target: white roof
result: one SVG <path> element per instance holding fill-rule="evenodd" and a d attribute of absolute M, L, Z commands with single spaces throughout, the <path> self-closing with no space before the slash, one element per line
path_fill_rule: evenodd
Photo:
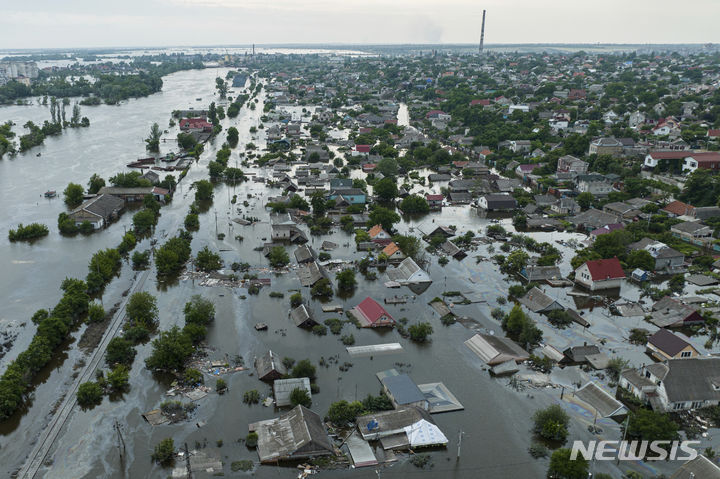
<path fill-rule="evenodd" d="M 417 447 L 439 445 L 444 445 L 448 443 L 448 439 L 437 426 L 423 419 L 411 425 L 404 428 L 404 430 L 408 438 L 411 447 Z"/>

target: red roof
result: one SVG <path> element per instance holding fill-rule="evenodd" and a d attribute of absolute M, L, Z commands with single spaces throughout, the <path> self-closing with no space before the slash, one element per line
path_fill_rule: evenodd
<path fill-rule="evenodd" d="M 426 194 L 425 197 L 427 201 L 442 201 L 443 199 L 443 195 L 441 194 Z"/>
<path fill-rule="evenodd" d="M 426 118 L 430 118 L 432 116 L 436 116 L 442 114 L 446 114 L 441 110 L 431 110 L 426 114 Z"/>
<path fill-rule="evenodd" d="M 625 274 L 617 257 L 608 259 L 592 260 L 585 262 L 587 266 L 591 276 L 594 281 L 612 279 L 625 278 Z"/>
<path fill-rule="evenodd" d="M 707 136 L 710 137 L 720 137 L 720 129 L 709 129 L 707 133 Z"/>
<path fill-rule="evenodd" d="M 371 145 L 355 145 L 355 151 L 363 153 L 369 153 L 371 148 Z"/>
<path fill-rule="evenodd" d="M 470 105 L 473 106 L 478 105 L 485 106 L 489 106 L 490 104 L 490 99 L 473 99 L 475 100 L 471 100 Z"/>
<path fill-rule="evenodd" d="M 666 211 L 673 214 L 677 216 L 681 216 L 689 214 L 694 210 L 694 206 L 676 200 L 672 202 L 665 206 L 662 210 Z"/>
<path fill-rule="evenodd" d="M 649 153 L 650 157 L 657 160 L 663 159 L 667 160 L 674 159 L 683 159 L 693 155 L 693 153 L 689 151 L 657 151 Z"/>
<path fill-rule="evenodd" d="M 384 316 L 392 320 L 393 320 L 392 316 L 378 303 L 373 299 L 368 297 L 356 306 L 356 311 L 357 310 L 372 324 L 377 322 Z"/>
<path fill-rule="evenodd" d="M 187 128 L 198 129 L 212 128 L 212 124 L 201 118 L 185 118 L 180 120 L 180 128 L 183 129 Z"/>

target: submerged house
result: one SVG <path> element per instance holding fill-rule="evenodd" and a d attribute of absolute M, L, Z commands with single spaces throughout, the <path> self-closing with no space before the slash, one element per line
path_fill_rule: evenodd
<path fill-rule="evenodd" d="M 310 379 L 306 377 L 300 378 L 277 379 L 273 383 L 273 394 L 275 398 L 275 403 L 277 407 L 292 406 L 291 395 L 293 390 L 298 389 L 303 390 L 307 393 L 308 397 L 311 397 L 311 392 Z"/>
<path fill-rule="evenodd" d="M 554 310 L 564 310 L 565 308 L 557 301 L 553 299 L 537 287 L 533 287 L 521 298 L 519 298 L 519 302 L 525 306 L 531 311 L 535 313 L 547 313 Z"/>
<path fill-rule="evenodd" d="M 394 327 L 395 321 L 393 317 L 378 303 L 373 299 L 368 297 L 349 312 L 359 321 L 362 327 Z"/>
<path fill-rule="evenodd" d="M 312 315 L 305 305 L 306 304 L 301 304 L 295 308 L 291 310 L 290 315 L 293 322 L 297 327 L 309 328 L 314 326 L 318 324 L 314 319 Z"/>
<path fill-rule="evenodd" d="M 663 328 L 680 327 L 704 323 L 704 319 L 696 309 L 674 298 L 667 296 L 653 304 L 650 321 L 657 326 Z"/>
<path fill-rule="evenodd" d="M 97 230 L 106 226 L 112 221 L 117 219 L 124 207 L 125 203 L 123 199 L 107 194 L 101 194 L 86 201 L 80 206 L 67 215 L 75 222 L 76 227 L 87 221 Z"/>
<path fill-rule="evenodd" d="M 689 341 L 686 337 L 662 328 L 648 338 L 647 346 L 647 350 L 656 360 L 663 361 L 670 359 L 685 359 L 699 357 L 699 352 Z"/>
<path fill-rule="evenodd" d="M 403 260 L 396 268 L 390 269 L 387 272 L 389 279 L 397 282 L 402 285 L 419 284 L 430 284 L 432 281 L 428 273 L 421 269 L 412 258 L 408 257 Z"/>
<path fill-rule="evenodd" d="M 414 406 L 426 410 L 429 408 L 429 403 L 422 392 L 411 378 L 405 374 L 398 374 L 396 375 L 387 375 L 381 379 L 383 390 L 396 408 L 403 406 Z"/>
<path fill-rule="evenodd" d="M 329 439 L 322 420 L 318 414 L 302 406 L 297 406 L 290 411 L 274 419 L 258 422 L 251 425 L 251 431 L 258 433 L 258 441 L 257 450 L 261 463 L 275 463 L 279 461 L 305 459 L 334 454 L 334 448 Z"/>
<path fill-rule="evenodd" d="M 617 257 L 612 258 L 588 261 L 575 270 L 575 283 L 585 287 L 592 291 L 620 288 L 626 276 Z"/>
<path fill-rule="evenodd" d="M 487 334 L 477 334 L 465 342 L 465 345 L 485 362 L 488 366 L 493 366 L 508 362 L 508 361 L 521 362 L 529 359 L 529 353 L 508 338 Z"/>
<path fill-rule="evenodd" d="M 272 227 L 271 237 L 273 241 L 287 241 L 293 243 L 306 243 L 308 239 L 303 231 L 292 221 L 289 222 L 273 224 Z"/>
<path fill-rule="evenodd" d="M 258 379 L 265 381 L 273 381 L 281 378 L 288 372 L 280 359 L 270 350 L 260 357 L 255 358 L 254 365 Z"/>

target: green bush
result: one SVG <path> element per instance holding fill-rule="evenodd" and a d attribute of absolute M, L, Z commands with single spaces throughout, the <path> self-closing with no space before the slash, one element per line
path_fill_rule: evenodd
<path fill-rule="evenodd" d="M 45 236 L 49 234 L 49 230 L 46 225 L 38 223 L 33 223 L 26 226 L 20 223 L 16 229 L 11 229 L 8 234 L 8 237 L 11 242 L 22 241 L 31 241 Z"/>
<path fill-rule="evenodd" d="M 154 461 L 165 467 L 170 466 L 174 462 L 175 452 L 174 442 L 172 438 L 167 438 L 160 441 L 155 447 L 151 457 L 153 461 Z"/>
<path fill-rule="evenodd" d="M 252 448 L 253 448 L 257 447 L 258 439 L 259 439 L 258 434 L 254 432 L 250 432 L 246 437 L 245 442 L 246 446 Z"/>
<path fill-rule="evenodd" d="M 260 402 L 260 393 L 256 390 L 252 390 L 246 391 L 243 396 L 243 402 L 247 404 L 256 404 Z"/>
<path fill-rule="evenodd" d="M 534 433 L 545 439 L 563 442 L 565 442 L 568 434 L 569 416 L 560 405 L 555 404 L 543 409 L 536 411 L 533 416 L 534 427 L 533 429 Z"/>
<path fill-rule="evenodd" d="M 81 407 L 89 407 L 98 404 L 102 401 L 103 391 L 100 385 L 95 382 L 86 382 L 79 385 L 76 395 L 78 403 Z"/>
<path fill-rule="evenodd" d="M 305 389 L 299 388 L 294 388 L 291 392 L 290 399 L 292 406 L 301 405 L 310 409 L 312 401 L 310 396 Z"/>

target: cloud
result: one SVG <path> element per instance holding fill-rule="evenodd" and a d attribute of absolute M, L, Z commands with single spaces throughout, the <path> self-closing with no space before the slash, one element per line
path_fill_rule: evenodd
<path fill-rule="evenodd" d="M 27 11 L 7 12 L 0 16 L 0 24 L 8 24 L 17 27 L 21 26 L 42 27 L 103 26 L 119 26 L 123 25 L 138 26 L 149 26 L 157 22 L 151 17 L 132 15 L 77 13 L 58 13 Z"/>

